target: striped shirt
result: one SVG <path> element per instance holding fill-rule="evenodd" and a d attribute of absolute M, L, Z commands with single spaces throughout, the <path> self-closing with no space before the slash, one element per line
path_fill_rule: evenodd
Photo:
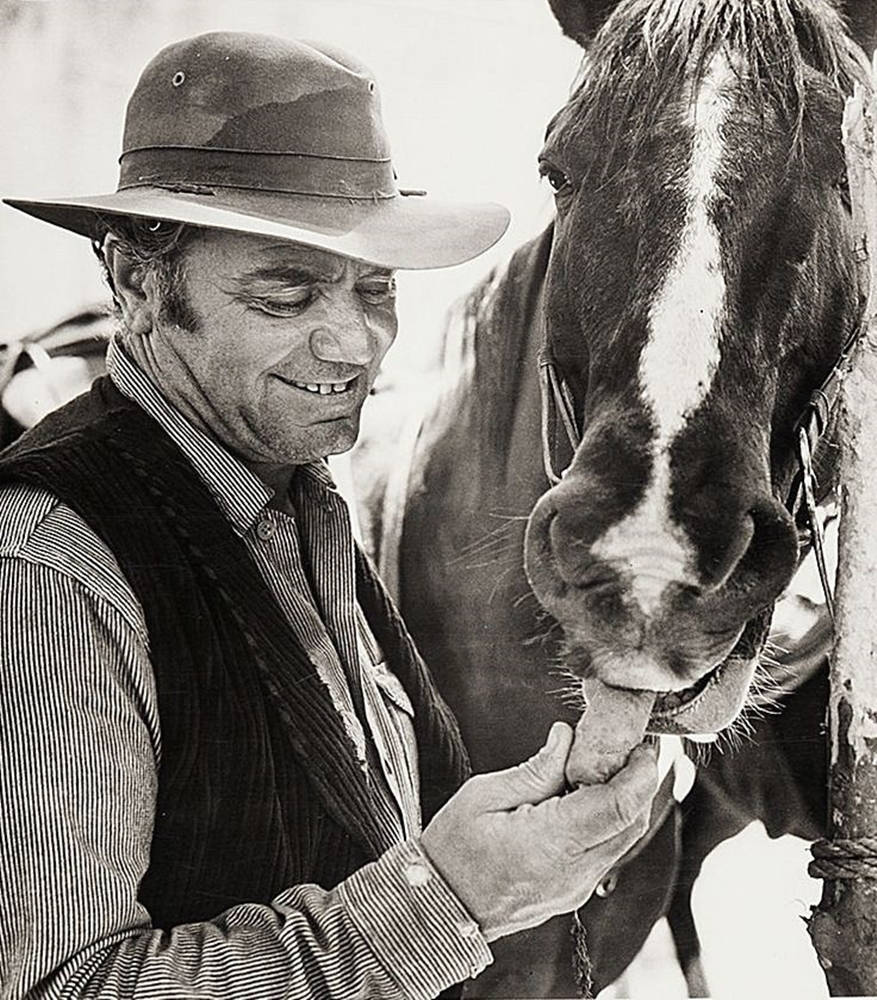
<path fill-rule="evenodd" d="M 418 783 L 410 704 L 398 680 L 390 673 L 355 601 L 349 517 L 322 462 L 300 468 L 291 489 L 294 518 L 271 506 L 272 492 L 234 458 L 170 407 L 156 386 L 113 344 L 107 366 L 118 388 L 146 409 L 182 449 L 241 538 L 325 682 L 377 791 L 389 850 L 329 892 L 313 885 L 289 887 L 269 904 L 234 906 L 211 922 L 179 926 L 169 934 L 153 929 L 136 893 L 148 864 L 161 744 L 160 722 L 143 612 L 108 549 L 72 511 L 47 492 L 18 484 L 0 489 L 0 995 L 5 998 L 116 997 L 431 997 L 445 987 L 481 971 L 492 958 L 479 929 L 418 846 L 419 818 Z"/>

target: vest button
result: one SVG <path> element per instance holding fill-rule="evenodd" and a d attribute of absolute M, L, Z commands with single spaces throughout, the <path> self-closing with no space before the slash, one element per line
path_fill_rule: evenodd
<path fill-rule="evenodd" d="M 595 895 L 601 898 L 606 898 L 614 892 L 617 886 L 620 873 L 616 870 L 609 873 L 599 884 L 595 890 Z"/>
<path fill-rule="evenodd" d="M 257 523 L 256 528 L 256 533 L 258 538 L 263 541 L 269 540 L 275 532 L 275 526 L 271 520 L 264 518 Z"/>

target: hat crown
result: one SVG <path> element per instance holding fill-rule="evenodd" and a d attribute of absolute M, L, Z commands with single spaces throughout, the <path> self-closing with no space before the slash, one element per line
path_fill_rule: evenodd
<path fill-rule="evenodd" d="M 175 43 L 160 51 L 145 68 L 128 104 L 122 152 L 159 146 L 181 146 L 388 159 L 390 151 L 381 116 L 380 101 L 376 83 L 368 68 L 339 50 L 255 33 L 211 32 Z"/>
<path fill-rule="evenodd" d="M 102 239 L 112 217 L 164 220 L 226 231 L 251 233 L 322 249 L 389 268 L 442 267 L 470 259 L 497 241 L 509 222 L 508 212 L 499 205 L 447 205 L 426 196 L 426 192 L 398 189 L 382 118 L 378 90 L 370 71 L 350 55 L 329 45 L 234 32 L 211 32 L 172 44 L 159 52 L 145 68 L 128 103 L 118 188 L 114 193 L 47 201 L 8 199 L 8 205 L 92 239 Z"/>

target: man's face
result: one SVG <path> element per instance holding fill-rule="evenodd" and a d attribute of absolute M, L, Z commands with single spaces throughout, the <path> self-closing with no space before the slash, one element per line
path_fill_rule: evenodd
<path fill-rule="evenodd" d="M 172 402 L 206 428 L 245 462 L 286 466 L 345 451 L 356 441 L 362 406 L 397 330 L 393 272 L 313 248 L 250 235 L 206 230 L 185 248 L 182 294 L 194 327 L 185 328 L 162 321 L 161 303 L 152 303 L 153 330 L 141 345 L 152 373 Z"/>

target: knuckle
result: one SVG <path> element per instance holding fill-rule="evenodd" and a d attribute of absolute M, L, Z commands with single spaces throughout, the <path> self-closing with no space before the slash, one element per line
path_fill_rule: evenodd
<path fill-rule="evenodd" d="M 521 783 L 528 788 L 538 786 L 540 782 L 539 766 L 535 759 L 531 758 L 518 766 L 518 776 Z"/>
<path fill-rule="evenodd" d="M 641 812 L 642 807 L 640 802 L 628 793 L 622 791 L 614 798 L 613 805 L 614 818 L 618 824 L 620 828 L 626 828 L 634 824 Z"/>
<path fill-rule="evenodd" d="M 557 844 L 557 854 L 562 864 L 577 863 L 585 852 L 587 848 L 576 838 L 572 836 L 566 836 Z"/>

